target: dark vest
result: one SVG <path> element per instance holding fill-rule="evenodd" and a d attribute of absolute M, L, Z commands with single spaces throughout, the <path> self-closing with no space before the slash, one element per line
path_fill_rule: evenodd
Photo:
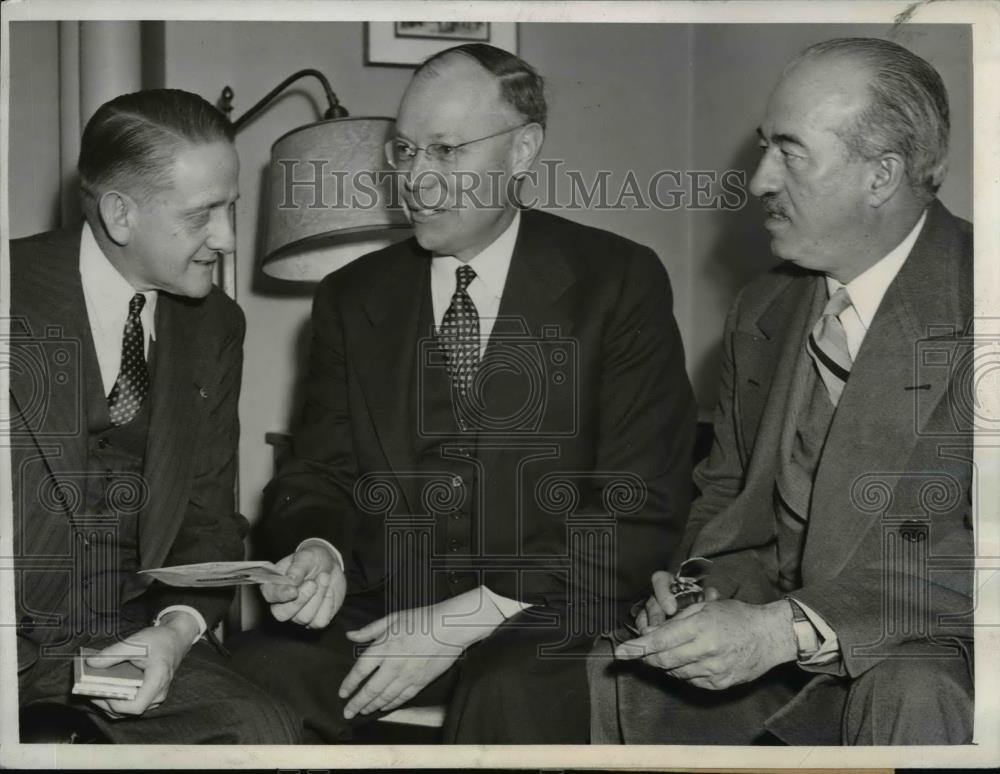
<path fill-rule="evenodd" d="M 79 600 L 76 635 L 102 636 L 113 633 L 121 623 L 117 619 L 122 606 L 124 585 L 139 566 L 138 538 L 140 510 L 149 498 L 143 474 L 149 427 L 151 398 L 147 397 L 138 413 L 128 424 L 118 427 L 112 425 L 97 362 L 88 358 L 84 381 L 87 387 L 87 452 L 86 473 L 82 478 L 80 489 L 81 506 L 76 509 L 74 536 L 77 542 L 73 553 L 77 557 L 74 584 L 79 593 L 72 595 Z M 148 360 L 151 377 L 155 366 L 155 345 L 151 341 Z"/>
<path fill-rule="evenodd" d="M 423 537 L 412 539 L 416 562 L 408 562 L 410 573 L 420 572 L 423 578 L 412 577 L 410 599 L 397 599 L 397 604 L 413 603 L 428 604 L 472 589 L 484 582 L 480 571 L 470 568 L 481 553 L 476 547 L 482 531 L 478 529 L 480 483 L 477 463 L 478 439 L 474 421 L 453 392 L 444 351 L 439 347 L 434 333 L 433 308 L 428 284 L 421 306 L 419 329 L 423 344 L 415 361 L 416 400 L 413 444 L 420 481 L 420 504 L 415 506 L 425 517 L 423 530 L 416 529 Z"/>

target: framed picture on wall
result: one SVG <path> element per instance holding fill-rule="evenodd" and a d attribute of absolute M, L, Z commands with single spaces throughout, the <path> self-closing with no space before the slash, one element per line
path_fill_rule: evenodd
<path fill-rule="evenodd" d="M 397 21 L 393 22 L 366 22 L 366 65 L 416 66 L 431 55 L 450 47 L 470 42 L 481 42 L 490 44 L 517 54 L 517 23 L 507 23 L 460 21 L 455 22 L 435 21 Z"/>

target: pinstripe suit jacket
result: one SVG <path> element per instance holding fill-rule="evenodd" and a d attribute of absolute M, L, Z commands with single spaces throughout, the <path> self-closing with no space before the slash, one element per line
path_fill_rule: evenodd
<path fill-rule="evenodd" d="M 10 399 L 18 642 L 18 668 L 22 672 L 38 659 L 41 645 L 66 639 L 73 561 L 79 561 L 72 532 L 79 473 L 87 471 L 87 383 L 101 383 L 78 269 L 80 226 L 11 241 L 11 362 Z M 235 511 L 234 490 L 238 428 L 237 404 L 241 379 L 244 318 L 240 308 L 215 287 L 205 300 L 184 299 L 161 293 L 156 312 L 157 352 L 150 394 L 151 412 L 143 475 L 145 503 L 139 511 L 139 569 L 194 562 L 242 559 L 246 520 Z M 188 604 L 199 610 L 211 626 L 221 618 L 232 599 L 229 590 L 174 590 L 131 576 L 121 600 L 123 627 L 140 628 L 167 604 Z"/>

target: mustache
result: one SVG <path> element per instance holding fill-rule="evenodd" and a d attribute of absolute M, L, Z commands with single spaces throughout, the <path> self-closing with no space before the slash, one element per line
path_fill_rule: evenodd
<path fill-rule="evenodd" d="M 775 215 L 783 217 L 788 217 L 787 211 L 783 205 L 775 198 L 773 194 L 764 195 L 760 200 L 765 212 L 769 215 Z"/>

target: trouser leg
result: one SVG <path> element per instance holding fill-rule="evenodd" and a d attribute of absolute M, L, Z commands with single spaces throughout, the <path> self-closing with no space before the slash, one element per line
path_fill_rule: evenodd
<path fill-rule="evenodd" d="M 843 724 L 844 743 L 854 745 L 893 745 L 966 744 L 972 740 L 974 703 L 972 669 L 962 654 L 951 657 L 906 657 L 904 647 L 899 656 L 883 661 L 854 680 L 848 693 Z"/>

